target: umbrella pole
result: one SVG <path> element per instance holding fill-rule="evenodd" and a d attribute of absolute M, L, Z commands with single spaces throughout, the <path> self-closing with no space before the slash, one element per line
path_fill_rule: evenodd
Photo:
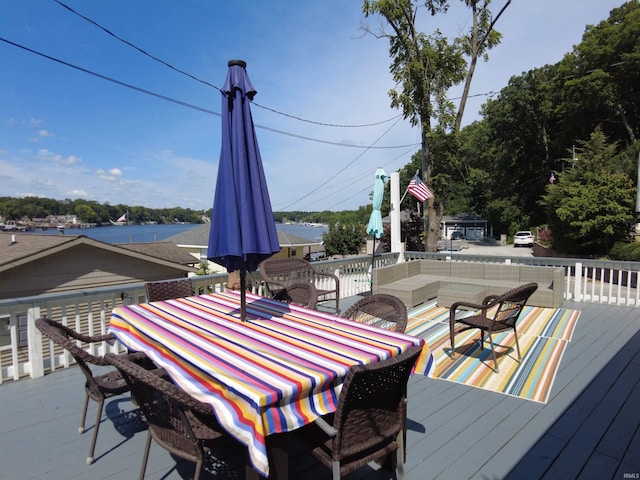
<path fill-rule="evenodd" d="M 373 274 L 375 259 L 375 246 L 376 238 L 374 234 L 373 238 L 372 257 L 371 269 L 370 288 L 370 294 L 373 294 Z"/>
<path fill-rule="evenodd" d="M 241 300 L 241 321 L 245 322 L 246 318 L 246 272 L 243 268 L 240 271 L 240 278 Z"/>

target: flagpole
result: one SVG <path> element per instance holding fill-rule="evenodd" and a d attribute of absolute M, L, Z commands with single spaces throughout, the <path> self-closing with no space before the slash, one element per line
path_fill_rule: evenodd
<path fill-rule="evenodd" d="M 400 204 L 403 201 L 405 197 L 408 192 L 409 188 L 409 186 L 408 185 L 406 189 L 400 200 Z M 419 174 L 420 170 L 418 169 L 416 172 L 415 176 L 417 176 Z"/>
<path fill-rule="evenodd" d="M 405 191 L 400 200 L 400 203 L 402 203 L 402 201 L 403 201 L 405 197 L 408 192 L 408 186 L 405 190 Z"/>

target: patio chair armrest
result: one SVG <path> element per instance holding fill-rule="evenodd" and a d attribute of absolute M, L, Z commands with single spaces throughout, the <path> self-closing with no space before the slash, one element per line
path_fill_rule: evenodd
<path fill-rule="evenodd" d="M 114 342 L 116 339 L 115 335 L 111 333 L 100 335 L 94 335 L 92 336 L 83 334 L 76 331 L 60 322 L 51 320 L 43 317 L 44 321 L 54 325 L 59 329 L 65 332 L 68 336 L 85 343 L 97 343 L 105 341 L 110 342 Z"/>
<path fill-rule="evenodd" d="M 210 414 L 213 412 L 213 407 L 196 399 L 173 383 L 164 370 L 160 368 L 149 370 L 138 364 L 132 361 L 131 356 L 135 354 L 118 355 L 107 353 L 104 358 L 107 363 L 112 365 L 119 369 L 125 376 L 130 375 L 134 375 L 145 383 L 167 394 L 175 402 L 185 406 L 199 413 Z M 129 366 L 126 362 L 130 362 Z"/>
<path fill-rule="evenodd" d="M 314 272 L 316 276 L 323 276 L 332 278 L 336 283 L 339 283 L 339 279 L 335 274 L 328 272 L 319 271 L 314 269 Z"/>
<path fill-rule="evenodd" d="M 318 271 L 314 269 L 314 274 L 315 274 L 317 278 L 318 276 L 327 277 L 331 278 L 335 283 L 335 288 L 336 292 L 340 292 L 340 283 L 339 279 L 335 274 L 328 272 L 326 272 Z"/>
<path fill-rule="evenodd" d="M 499 295 L 489 295 L 483 299 L 483 305 L 487 306 L 492 304 L 498 297 L 499 299 Z"/>
<path fill-rule="evenodd" d="M 268 291 L 271 294 L 272 298 L 274 296 L 280 291 L 286 288 L 287 287 L 287 283 L 286 282 L 282 282 L 268 278 L 263 278 L 264 282 Z"/>
<path fill-rule="evenodd" d="M 450 312 L 449 316 L 450 320 L 450 325 L 453 325 L 456 321 L 456 313 L 459 307 L 463 307 L 472 308 L 475 310 L 480 310 L 484 313 L 486 311 L 487 305 L 481 304 L 477 304 L 469 302 L 460 301 L 453 303 L 450 307 Z"/>
<path fill-rule="evenodd" d="M 314 423 L 320 428 L 328 435 L 332 437 L 336 436 L 337 432 L 337 431 L 334 427 L 321 417 L 320 417 L 316 419 Z"/>

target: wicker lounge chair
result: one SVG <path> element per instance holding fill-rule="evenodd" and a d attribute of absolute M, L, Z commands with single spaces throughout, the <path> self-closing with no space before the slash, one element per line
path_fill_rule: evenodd
<path fill-rule="evenodd" d="M 359 322 L 373 325 L 390 330 L 400 332 L 404 332 L 406 328 L 408 319 L 407 310 L 402 300 L 394 296 L 386 294 L 374 294 L 362 298 L 342 314 L 343 317 Z"/>
<path fill-rule="evenodd" d="M 105 399 L 125 393 L 129 388 L 117 369 L 100 375 L 94 375 L 89 365 L 105 366 L 110 365 L 103 358 L 90 354 L 78 345 L 77 341 L 88 343 L 96 343 L 115 340 L 115 336 L 110 334 L 97 336 L 91 336 L 83 335 L 55 321 L 45 318 L 36 319 L 36 327 L 48 338 L 71 353 L 86 378 L 85 389 L 85 397 L 80 425 L 78 430 L 80 434 L 85 432 L 85 421 L 90 398 L 98 403 L 98 407 L 94 429 L 88 456 L 86 460 L 88 465 L 93 463 L 95 446 L 97 438 Z M 125 356 L 142 364 L 149 369 L 156 368 L 142 353 L 125 354 Z"/>
<path fill-rule="evenodd" d="M 396 357 L 368 365 L 356 365 L 351 368 L 344 382 L 332 423 L 323 418 L 298 430 L 297 435 L 311 450 L 315 457 L 332 470 L 334 480 L 354 471 L 372 461 L 382 459 L 395 452 L 391 467 L 396 468 L 396 478 L 402 480 L 404 473 L 404 456 L 403 429 L 406 424 L 406 412 L 405 403 L 407 382 L 413 367 L 421 351 L 421 347 L 414 347 Z"/>
<path fill-rule="evenodd" d="M 193 286 L 191 280 L 185 277 L 184 279 L 153 282 L 147 282 L 145 286 L 148 302 L 167 300 L 176 298 L 187 297 L 193 295 Z"/>
<path fill-rule="evenodd" d="M 308 283 L 314 285 L 318 296 L 317 302 L 331 301 L 335 301 L 335 312 L 339 313 L 339 305 L 340 289 L 339 280 L 337 276 L 331 273 L 322 272 L 315 269 L 312 264 L 305 260 L 300 258 L 290 258 L 286 259 L 270 258 L 260 263 L 259 270 L 261 275 L 266 284 L 271 296 L 275 297 L 281 290 L 300 283 Z"/>
<path fill-rule="evenodd" d="M 516 327 L 516 323 L 528 299 L 537 289 L 538 283 L 527 283 L 512 289 L 501 295 L 491 295 L 486 297 L 480 305 L 468 302 L 456 302 L 450 306 L 450 328 L 451 356 L 455 359 L 455 335 L 463 331 L 476 328 L 481 331 L 480 343 L 483 348 L 485 334 L 488 336 L 496 374 L 499 373 L 498 365 L 492 337 L 493 333 L 509 330 L 513 330 L 516 342 L 516 346 L 519 360 L 521 358 Z M 456 311 L 460 308 L 479 310 L 477 314 L 462 318 L 456 318 Z"/>
<path fill-rule="evenodd" d="M 218 423 L 211 406 L 195 399 L 169 381 L 168 376 L 163 376 L 150 372 L 121 356 L 107 354 L 104 359 L 117 368 L 125 379 L 130 388 L 134 399 L 142 411 L 148 423 L 148 434 L 139 476 L 139 480 L 144 479 L 152 439 L 172 454 L 197 463 L 193 480 L 198 480 L 205 460 L 207 447 L 223 437 L 229 438 Z"/>

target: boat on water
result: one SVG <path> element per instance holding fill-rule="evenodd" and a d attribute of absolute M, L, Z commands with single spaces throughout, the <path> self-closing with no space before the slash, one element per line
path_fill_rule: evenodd
<path fill-rule="evenodd" d="M 111 224 L 117 226 L 128 225 L 128 220 L 127 215 L 128 217 L 128 212 L 125 212 L 124 214 L 119 217 L 116 221 L 110 220 L 109 220 Z"/>

